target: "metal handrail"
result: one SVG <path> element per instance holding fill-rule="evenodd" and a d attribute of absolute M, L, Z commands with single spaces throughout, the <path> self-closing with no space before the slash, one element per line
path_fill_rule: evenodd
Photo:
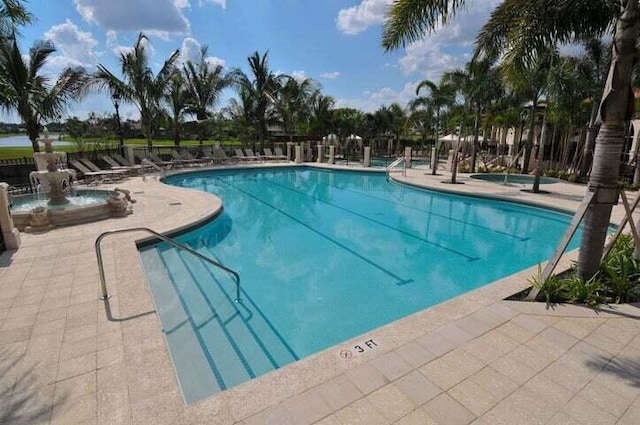
<path fill-rule="evenodd" d="M 389 165 L 387 166 L 385 171 L 386 175 L 386 179 L 389 180 L 390 176 L 389 176 L 392 169 L 401 163 L 403 163 L 403 171 L 402 169 L 403 176 L 406 175 L 406 162 L 404 157 L 399 157 Z"/>
<path fill-rule="evenodd" d="M 135 228 L 129 228 L 107 231 L 98 236 L 95 243 L 95 247 L 100 275 L 102 296 L 99 298 L 103 301 L 111 297 L 107 292 L 101 248 L 100 244 L 103 238 L 109 235 L 121 233 L 125 233 L 139 231 L 144 231 L 152 234 L 156 237 L 178 248 L 182 249 L 203 260 L 233 275 L 235 279 L 236 287 L 236 297 L 234 301 L 241 304 L 240 291 L 240 275 L 235 271 L 208 257 L 201 254 L 185 245 L 182 244 L 166 236 L 145 227 L 137 227 Z"/>

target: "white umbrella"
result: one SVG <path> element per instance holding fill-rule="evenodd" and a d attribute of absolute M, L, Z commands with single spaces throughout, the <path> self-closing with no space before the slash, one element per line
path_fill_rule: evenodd
<path fill-rule="evenodd" d="M 323 144 L 324 145 L 328 144 L 334 141 L 338 140 L 338 136 L 335 134 L 332 133 L 322 138 Z"/>

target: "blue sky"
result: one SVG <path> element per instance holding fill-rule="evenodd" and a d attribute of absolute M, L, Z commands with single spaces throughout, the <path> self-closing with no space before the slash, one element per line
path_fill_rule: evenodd
<path fill-rule="evenodd" d="M 22 29 L 22 46 L 25 51 L 35 40 L 52 39 L 59 49 L 45 69 L 53 76 L 67 65 L 83 65 L 90 71 L 99 63 L 114 71 L 119 71 L 117 56 L 120 49 L 131 47 L 140 31 L 148 35 L 151 43 L 152 63 L 158 67 L 174 49 L 180 49 L 184 57 L 195 59 L 201 45 L 209 45 L 209 60 L 221 63 L 227 68 L 240 67 L 246 69 L 246 58 L 255 51 L 263 52 L 269 50 L 271 68 L 293 76 L 310 77 L 321 83 L 324 94 L 334 96 L 338 106 L 348 106 L 370 111 L 397 101 L 404 106 L 413 96 L 415 85 L 424 78 L 437 80 L 443 72 L 461 66 L 468 60 L 475 35 L 499 0 L 472 0 L 467 10 L 453 22 L 421 41 L 391 53 L 385 53 L 380 46 L 382 23 L 391 0 L 85 0 L 30 0 L 26 5 L 36 18 L 36 23 Z M 86 116 L 88 112 L 112 113 L 112 105 L 106 96 L 94 96 L 70 108 L 69 115 Z M 138 115 L 133 106 L 123 106 L 123 117 L 136 119 Z M 235 94 L 229 89 L 219 107 Z"/>

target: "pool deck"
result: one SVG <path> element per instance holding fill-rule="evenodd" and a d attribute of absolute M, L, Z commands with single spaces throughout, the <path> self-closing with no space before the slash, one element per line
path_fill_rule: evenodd
<path fill-rule="evenodd" d="M 136 177 L 117 185 L 102 186 L 129 189 L 136 202 L 131 216 L 22 236 L 21 249 L 0 255 L 0 424 L 22 424 L 323 424 L 452 424 L 640 424 L 640 307 L 629 304 L 595 311 L 572 305 L 549 308 L 544 304 L 503 301 L 505 297 L 526 288 L 537 266 L 417 313 L 189 406 L 184 405 L 134 241 L 147 236 L 139 232 L 106 238 L 103 243 L 107 285 L 112 296 L 107 305 L 99 299 L 99 276 L 94 250 L 95 238 L 104 231 L 127 227 L 146 226 L 160 232 L 170 232 L 207 219 L 220 210 L 221 200 L 207 193 L 164 185 L 156 179 Z M 575 211 L 586 187 L 564 183 L 543 186 L 547 194 L 522 193 L 519 186 L 506 186 L 459 176 L 460 185 L 443 184 L 449 175 L 431 176 L 426 169 L 415 169 L 393 177 L 409 184 L 471 195 L 480 194 Z M 576 252 L 564 256 L 560 267 L 568 267 Z M 623 217 L 622 206 L 614 207 L 614 221 Z"/>

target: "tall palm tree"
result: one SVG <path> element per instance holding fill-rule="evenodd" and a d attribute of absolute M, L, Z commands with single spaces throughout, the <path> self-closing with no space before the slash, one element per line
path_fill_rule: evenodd
<path fill-rule="evenodd" d="M 276 103 L 276 107 L 284 129 L 284 132 L 292 137 L 297 131 L 301 131 L 306 134 L 309 128 L 313 98 L 314 94 L 319 90 L 319 84 L 312 79 L 306 78 L 300 81 L 290 77 L 283 86 L 279 93 Z"/>
<path fill-rule="evenodd" d="M 503 65 L 504 72 L 507 82 L 512 88 L 516 92 L 531 102 L 529 118 L 529 127 L 526 141 L 524 145 L 525 150 L 523 160 L 522 174 L 528 174 L 529 170 L 529 165 L 532 155 L 536 159 L 536 152 L 534 152 L 534 141 L 535 125 L 538 114 L 539 104 L 544 94 L 548 84 L 548 78 L 554 59 L 557 63 L 557 52 L 553 49 L 548 49 L 540 52 L 540 54 L 525 62 L 519 61 L 506 61 Z"/>
<path fill-rule="evenodd" d="M 335 101 L 333 97 L 329 96 L 324 96 L 320 91 L 316 91 L 312 96 L 311 103 L 310 131 L 314 134 L 319 135 L 325 135 L 331 126 L 332 115 L 332 111 L 335 105 Z"/>
<path fill-rule="evenodd" d="M 8 112 L 16 112 L 24 124 L 34 152 L 39 152 L 38 140 L 41 123 L 47 120 L 57 118 L 64 112 L 67 104 L 83 95 L 87 86 L 87 75 L 83 68 L 68 68 L 63 71 L 55 82 L 51 85 L 49 76 L 41 74 L 42 68 L 50 55 L 56 50 L 53 43 L 49 41 L 35 43 L 29 52 L 28 57 L 23 57 L 15 37 L 0 38 L 0 107 Z"/>
<path fill-rule="evenodd" d="M 617 181 L 621 155 L 624 143 L 624 122 L 632 117 L 633 109 L 633 96 L 631 88 L 631 80 L 636 52 L 636 43 L 640 29 L 639 24 L 638 0 L 609 1 L 605 0 L 579 0 L 562 2 L 545 0 L 505 0 L 492 14 L 489 21 L 478 36 L 477 46 L 482 54 L 495 57 L 503 51 L 527 61 L 531 54 L 545 47 L 559 43 L 572 42 L 578 39 L 601 35 L 615 23 L 612 60 L 599 109 L 599 116 L 602 123 L 596 139 L 593 165 L 589 183 L 589 191 L 599 190 L 585 217 L 577 269 L 578 276 L 587 279 L 593 276 L 598 270 L 613 205 L 617 199 L 619 192 Z M 464 0 L 396 0 L 391 7 L 389 18 L 385 24 L 382 44 L 387 49 L 392 49 L 423 37 L 426 31 L 434 31 L 440 22 L 445 22 L 457 13 L 468 3 Z"/>
<path fill-rule="evenodd" d="M 238 91 L 239 99 L 231 98 L 228 104 L 222 111 L 224 115 L 230 118 L 241 134 L 246 132 L 250 139 L 254 141 L 255 135 L 253 131 L 253 117 L 255 117 L 255 106 L 253 100 L 250 96 L 244 89 L 240 88 Z"/>
<path fill-rule="evenodd" d="M 98 65 L 94 77 L 94 84 L 100 89 L 105 89 L 112 93 L 116 91 L 121 94 L 123 101 L 133 103 L 139 109 L 142 131 L 150 148 L 152 145 L 153 121 L 161 110 L 161 102 L 165 93 L 165 89 L 172 77 L 179 54 L 178 50 L 174 51 L 164 63 L 158 73 L 154 75 L 149 63 L 149 58 L 146 46 L 147 38 L 143 33 L 139 33 L 137 40 L 132 49 L 121 52 L 119 57 L 123 79 L 118 78 L 102 64 Z"/>
<path fill-rule="evenodd" d="M 586 40 L 584 44 L 586 56 L 584 61 L 589 71 L 587 80 L 591 83 L 590 95 L 592 99 L 592 103 L 591 113 L 588 126 L 582 161 L 579 171 L 580 177 L 586 176 L 591 168 L 593 157 L 593 153 L 598 127 L 597 120 L 598 104 L 594 98 L 602 91 L 606 77 L 607 64 L 610 59 L 606 46 L 601 39 L 594 37 Z"/>
<path fill-rule="evenodd" d="M 427 89 L 431 92 L 428 97 L 418 97 L 418 99 L 430 99 L 430 103 L 434 110 L 436 115 L 435 122 L 435 140 L 436 152 L 435 163 L 431 171 L 434 176 L 437 171 L 438 158 L 440 145 L 439 138 L 441 119 L 441 113 L 443 109 L 449 106 L 453 103 L 455 96 L 455 92 L 452 86 L 442 79 L 441 79 L 438 85 L 429 80 L 422 80 L 416 87 L 416 96 L 419 96 L 420 92 L 423 88 Z"/>
<path fill-rule="evenodd" d="M 198 138 L 200 146 L 202 146 L 208 121 L 214 116 L 211 109 L 218 104 L 222 91 L 231 84 L 231 80 L 225 73 L 222 65 L 212 65 L 207 59 L 207 55 L 208 47 L 204 45 L 201 49 L 199 62 L 194 64 L 191 60 L 184 65 L 184 70 L 186 89 L 189 96 L 187 111 L 195 115 L 198 123 Z"/>
<path fill-rule="evenodd" d="M 0 0 L 0 38 L 10 38 L 15 36 L 18 26 L 29 24 L 33 21 L 33 15 L 27 11 L 22 0 Z"/>
<path fill-rule="evenodd" d="M 183 119 L 187 109 L 189 97 L 185 86 L 184 77 L 180 71 L 176 69 L 172 74 L 165 91 L 164 100 L 169 110 L 171 120 L 173 125 L 174 141 L 175 146 L 180 146 L 180 130 L 182 119 Z"/>
<path fill-rule="evenodd" d="M 261 55 L 256 51 L 254 54 L 248 57 L 248 61 L 251 74 L 250 76 L 246 74 L 239 68 L 235 68 L 231 73 L 231 78 L 238 91 L 243 90 L 245 94 L 251 98 L 254 105 L 253 111 L 255 115 L 256 125 L 256 132 L 261 146 L 263 145 L 267 134 L 267 129 L 269 124 L 275 122 L 275 117 L 274 108 L 277 96 L 288 76 L 281 74 L 276 75 L 268 66 L 268 51 Z"/>

